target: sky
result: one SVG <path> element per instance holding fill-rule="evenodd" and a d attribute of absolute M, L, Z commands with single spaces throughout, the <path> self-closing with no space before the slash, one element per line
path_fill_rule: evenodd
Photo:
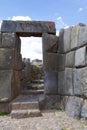
<path fill-rule="evenodd" d="M 87 24 L 87 0 L 0 0 L 0 24 L 2 20 L 26 20 L 49 21 L 53 21 L 55 22 L 57 34 L 61 28 L 65 28 L 69 26 L 74 25 L 78 23 L 83 23 Z M 24 58 L 25 57 L 33 59 L 37 58 L 40 59 L 42 58 L 42 39 L 40 38 L 30 37 L 32 38 L 21 38 L 22 43 L 21 50 L 22 50 L 21 52 Z"/>

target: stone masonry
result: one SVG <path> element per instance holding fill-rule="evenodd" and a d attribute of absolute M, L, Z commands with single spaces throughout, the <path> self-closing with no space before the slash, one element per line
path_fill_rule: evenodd
<path fill-rule="evenodd" d="M 42 37 L 43 62 L 44 72 L 44 91 L 45 101 L 44 108 L 59 108 L 63 109 L 70 115 L 76 118 L 81 118 L 79 117 L 87 118 L 87 25 L 81 24 L 81 23 L 77 25 L 69 27 L 70 28 L 65 29 L 61 29 L 58 36 L 54 35 L 56 34 L 55 24 L 54 22 L 34 21 L 3 21 L 2 23 L 0 35 L 0 89 L 0 110 L 5 110 L 4 106 L 7 106 L 9 102 L 19 95 L 23 86 L 23 76 L 22 72 L 23 68 L 22 57 L 20 53 L 21 44 L 20 37 L 20 36 L 25 37 L 35 36 L 36 37 Z M 7 107 L 6 108 L 7 111 Z"/>
<path fill-rule="evenodd" d="M 87 114 L 86 116 L 87 110 L 87 26 L 83 24 L 80 23 L 80 24 L 70 27 L 69 28 L 60 30 L 59 39 L 60 46 L 59 47 L 59 53 L 63 54 L 66 56 L 65 63 L 65 70 L 60 72 L 58 72 L 58 94 L 68 96 L 68 99 L 66 103 L 65 108 L 66 112 L 72 116 L 77 118 L 82 117 L 83 117 L 87 118 Z"/>

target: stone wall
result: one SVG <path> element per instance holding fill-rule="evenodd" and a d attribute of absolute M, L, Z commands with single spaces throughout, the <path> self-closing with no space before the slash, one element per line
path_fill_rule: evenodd
<path fill-rule="evenodd" d="M 56 33 L 55 27 L 55 23 L 54 22 L 32 21 L 3 21 L 1 28 L 0 37 L 0 104 L 2 104 L 1 110 L 4 105 L 8 104 L 8 101 L 12 100 L 15 97 L 19 94 L 22 86 L 23 80 L 23 76 L 22 71 L 23 67 L 21 53 L 20 55 L 21 42 L 19 37 L 22 36 L 27 37 L 32 36 L 36 36 L 42 37 L 43 60 L 44 72 L 44 81 L 45 89 L 44 87 L 46 100 L 45 108 L 50 108 L 59 107 L 65 109 L 67 113 L 74 117 L 78 118 L 83 117 L 87 118 L 87 25 L 81 24 L 75 25 L 77 26 L 72 26 L 66 29 L 61 29 L 59 33 L 59 37 L 55 35 Z"/>
<path fill-rule="evenodd" d="M 22 69 L 22 58 L 20 52 L 21 42 L 18 36 L 14 33 L 0 32 L 0 102 L 6 102 L 11 100 L 19 94 L 21 86 L 22 75 L 21 71 Z"/>
<path fill-rule="evenodd" d="M 38 37 L 42 37 L 43 33 L 46 33 L 50 35 L 54 35 L 56 34 L 55 23 L 50 21 L 49 22 L 39 21 L 12 21 L 4 20 L 2 23 L 1 27 L 0 38 L 0 103 L 2 107 L 0 107 L 0 111 L 2 111 L 2 109 L 5 103 L 7 104 L 18 95 L 20 94 L 21 89 L 23 85 L 23 75 L 22 71 L 23 67 L 22 58 L 20 53 L 21 45 L 20 37 L 28 37 L 33 36 Z M 28 67 L 24 68 L 27 69 L 27 68 Z M 7 112 L 7 109 L 6 110 Z"/>
<path fill-rule="evenodd" d="M 78 25 L 70 27 L 66 29 L 61 29 L 59 35 L 59 53 L 64 54 L 66 58 L 65 61 L 65 70 L 60 72 L 58 72 L 58 94 L 64 96 L 68 96 L 68 99 L 66 103 L 66 109 L 65 107 L 66 112 L 73 116 L 78 118 L 81 117 L 87 117 L 87 26 L 83 24 L 78 24 Z"/>

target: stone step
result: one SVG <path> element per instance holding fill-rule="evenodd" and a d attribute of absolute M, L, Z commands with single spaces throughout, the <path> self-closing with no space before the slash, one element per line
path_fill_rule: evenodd
<path fill-rule="evenodd" d="M 42 115 L 39 109 L 34 109 L 30 110 L 12 110 L 11 114 L 11 118 L 15 118 L 17 119 L 24 118 L 33 117 L 37 117 L 42 116 Z"/>
<path fill-rule="evenodd" d="M 27 95 L 34 94 L 34 95 L 43 94 L 44 93 L 44 89 L 40 89 L 42 90 L 23 90 L 22 89 L 21 94 Z"/>
<path fill-rule="evenodd" d="M 37 101 L 25 102 L 27 101 L 23 102 L 24 101 L 20 102 L 16 102 L 12 103 L 12 110 L 22 110 L 35 109 L 39 109 L 39 102 Z"/>
<path fill-rule="evenodd" d="M 32 83 L 31 85 L 32 89 L 44 89 L 44 84 L 43 83 L 39 84 L 41 83 Z"/>
<path fill-rule="evenodd" d="M 38 79 L 40 80 L 32 80 L 32 83 L 43 83 L 44 85 L 44 80 L 42 79 Z"/>

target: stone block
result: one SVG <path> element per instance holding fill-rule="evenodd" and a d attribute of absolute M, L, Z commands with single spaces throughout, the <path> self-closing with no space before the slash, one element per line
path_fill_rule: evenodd
<path fill-rule="evenodd" d="M 14 50 L 15 49 L 11 49 L 7 48 L 9 49 L 5 48 L 0 48 L 0 70 L 3 69 L 8 69 L 12 68 L 13 64 Z"/>
<path fill-rule="evenodd" d="M 21 39 L 17 34 L 16 37 L 16 42 L 15 47 L 20 54 L 21 51 Z"/>
<path fill-rule="evenodd" d="M 61 29 L 59 32 L 59 50 L 58 48 L 59 53 L 64 53 L 64 42 L 63 38 L 64 34 L 64 29 Z"/>
<path fill-rule="evenodd" d="M 83 118 L 87 118 L 87 100 L 84 100 L 84 101 L 81 113 L 81 117 Z"/>
<path fill-rule="evenodd" d="M 21 36 L 30 36 L 28 35 L 33 36 L 31 35 L 36 36 L 40 36 L 43 34 L 41 33 L 46 33 L 55 34 L 56 32 L 55 27 L 55 23 L 50 21 L 51 22 L 48 22 L 44 21 L 46 22 L 42 21 L 12 21 L 8 20 L 10 21 L 5 20 L 2 22 L 1 31 L 2 32 L 9 32 L 9 33 L 13 32 L 17 33 Z"/>
<path fill-rule="evenodd" d="M 60 106 L 61 110 L 65 110 L 66 105 L 68 100 L 68 96 L 61 96 L 61 103 L 60 105 L 61 107 Z"/>
<path fill-rule="evenodd" d="M 71 68 L 66 68 L 65 71 L 62 71 L 58 72 L 58 94 L 65 95 L 69 96 L 67 95 L 73 95 L 73 79 L 72 75 L 73 73 L 73 69 Z"/>
<path fill-rule="evenodd" d="M 10 100 L 11 96 L 11 85 L 12 71 L 10 70 L 0 70 L 0 102 L 8 102 L 6 101 Z"/>
<path fill-rule="evenodd" d="M 59 71 L 63 71 L 65 68 L 65 55 L 64 54 L 50 53 L 45 53 L 43 56 L 43 58 L 44 70 L 49 71 L 54 71 L 58 72 Z"/>
<path fill-rule="evenodd" d="M 71 95 L 68 99 L 65 110 L 66 112 L 67 113 L 71 116 L 76 118 L 80 118 L 81 116 L 81 111 L 83 103 L 83 99 L 78 97 L 71 97 Z"/>
<path fill-rule="evenodd" d="M 11 94 L 13 98 L 17 96 L 18 96 L 18 95 L 20 92 L 21 91 L 23 78 L 22 71 L 18 71 L 14 70 L 13 73 L 11 83 L 12 87 L 11 92 Z"/>
<path fill-rule="evenodd" d="M 9 103 L 7 102 L 0 102 L 0 112 L 5 112 L 9 113 L 10 112 Z"/>
<path fill-rule="evenodd" d="M 70 27 L 64 30 L 64 32 L 63 42 L 64 44 L 64 52 L 66 52 L 70 50 L 70 46 L 71 38 L 71 33 L 72 27 Z"/>
<path fill-rule="evenodd" d="M 6 48 L 7 46 L 7 48 L 12 47 L 14 47 L 12 48 L 16 47 L 16 34 L 14 33 L 2 33 L 2 43 L 0 47 Z"/>
<path fill-rule="evenodd" d="M 83 95 L 87 97 L 87 67 L 83 67 L 85 68 L 75 69 L 73 71 L 73 79 L 74 81 L 73 80 L 74 84 L 74 94 L 77 95 Z"/>
<path fill-rule="evenodd" d="M 87 26 L 85 25 L 80 25 L 79 30 L 78 45 L 78 46 L 82 46 L 86 44 L 87 46 Z"/>
<path fill-rule="evenodd" d="M 45 105 L 44 108 L 47 109 L 61 109 L 61 97 L 58 95 L 46 95 L 45 97 L 46 97 L 45 101 Z"/>
<path fill-rule="evenodd" d="M 81 48 L 77 50 L 76 49 L 75 56 L 75 66 L 77 67 L 81 66 L 79 67 L 84 66 L 86 65 L 86 54 L 87 56 L 86 51 L 86 46 L 85 46 Z"/>
<path fill-rule="evenodd" d="M 22 70 L 23 68 L 22 56 L 21 55 L 17 50 L 15 50 L 14 55 L 14 60 L 13 69 L 19 71 L 17 70 Z"/>
<path fill-rule="evenodd" d="M 75 51 L 70 51 L 72 52 L 66 53 L 66 64 L 65 62 L 66 66 L 67 67 L 73 68 L 75 64 Z"/>
<path fill-rule="evenodd" d="M 75 25 L 77 26 L 72 27 L 71 32 L 71 49 L 75 49 L 79 46 L 77 45 L 78 43 L 79 30 L 79 25 Z"/>
<path fill-rule="evenodd" d="M 54 94 L 57 94 L 58 92 L 58 72 L 46 71 L 44 73 L 44 83 L 45 89 L 44 87 L 45 94 L 49 94 L 47 95 L 52 94 L 50 95 Z"/>
<path fill-rule="evenodd" d="M 58 42 L 58 37 L 54 35 L 46 34 L 48 33 L 43 33 L 42 37 L 42 41 L 43 45 L 42 43 L 43 47 L 43 53 L 46 52 L 52 53 L 56 53 L 58 50 L 58 44 L 59 40 Z"/>

